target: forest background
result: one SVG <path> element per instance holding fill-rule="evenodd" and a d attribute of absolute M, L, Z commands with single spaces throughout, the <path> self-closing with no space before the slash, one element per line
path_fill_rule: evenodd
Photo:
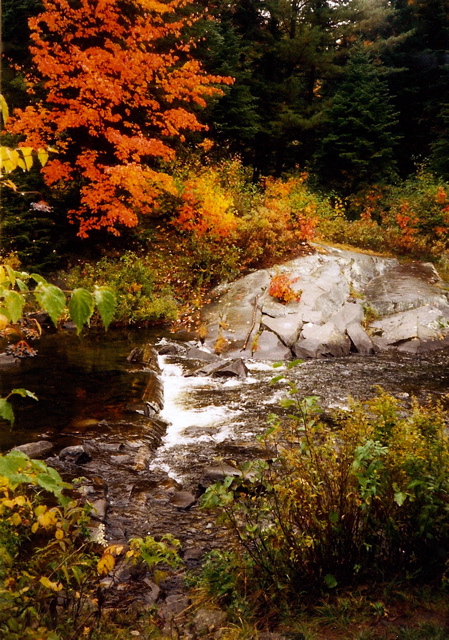
<path fill-rule="evenodd" d="M 423 1 L 341 0 L 204 2 L 127 0 L 69 2 L 65 0 L 4 0 L 3 5 L 3 92 L 11 113 L 4 133 L 2 251 L 14 265 L 47 274 L 61 268 L 70 287 L 123 283 L 117 322 L 142 323 L 169 320 L 199 304 L 208 285 L 299 252 L 303 243 L 315 238 L 435 260 L 446 270 L 449 233 L 449 81 L 449 9 L 446 0 Z M 8 159 L 18 145 L 25 151 L 48 149 L 45 167 L 27 165 L 10 181 Z"/>
<path fill-rule="evenodd" d="M 73 291 L 69 309 L 79 331 L 96 310 L 107 327 L 111 321 L 113 288 L 118 296 L 114 323 L 141 325 L 171 321 L 193 322 L 212 285 L 302 253 L 313 238 L 434 262 L 444 276 L 449 274 L 449 3 L 445 0 L 240 0 L 191 3 L 184 0 L 2 0 L 2 172 L 1 291 L 4 301 L 1 330 L 20 319 L 25 299 L 29 272 L 37 302 L 50 300 L 50 315 L 56 324 L 67 303 L 61 290 L 41 277 Z M 288 409 L 290 422 L 271 425 L 268 444 L 279 448 L 276 465 L 256 467 L 254 494 L 232 477 L 208 490 L 205 502 L 232 522 L 244 522 L 246 532 L 231 554 L 224 550 L 209 558 L 193 581 L 198 600 L 226 608 L 229 623 L 220 636 L 226 640 L 258 637 L 259 630 L 281 628 L 295 638 L 438 640 L 447 639 L 448 443 L 446 418 L 441 405 L 403 408 L 387 394 L 353 409 L 353 418 L 335 414 L 329 427 L 318 420 L 313 398 L 301 400 L 293 382 L 282 406 Z M 114 572 L 116 557 L 177 569 L 179 543 L 171 537 L 137 539 L 117 546 L 87 536 L 88 508 L 69 498 L 72 487 L 42 462 L 13 451 L 0 459 L 0 629 L 8 640 L 130 637 L 128 632 L 148 638 L 164 637 L 156 613 L 139 611 L 105 620 L 97 592 L 98 579 Z M 2 417 L 14 422 L 9 396 L 35 397 L 30 390 L 16 389 L 0 400 Z M 416 617 L 412 626 L 391 627 L 403 612 Z M 304 536 L 298 536 L 298 514 L 306 514 Z M 337 496 L 325 512 L 315 502 Z M 298 455 L 304 432 L 312 437 Z M 352 530 L 343 535 L 351 522 L 363 523 Z M 368 594 L 362 584 L 377 581 Z M 341 506 L 341 495 L 348 497 L 346 512 Z M 312 615 L 306 627 L 302 615 Z"/>

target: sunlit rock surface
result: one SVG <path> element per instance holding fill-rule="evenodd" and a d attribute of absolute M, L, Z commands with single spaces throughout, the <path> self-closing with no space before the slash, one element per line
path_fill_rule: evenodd
<path fill-rule="evenodd" d="M 394 349 L 414 354 L 449 346 L 449 293 L 432 264 L 424 263 L 399 264 L 397 260 L 316 245 L 316 253 L 295 259 L 275 268 L 256 271 L 227 286 L 216 289 L 214 301 L 203 310 L 203 321 L 208 330 L 204 345 L 212 352 L 217 352 L 226 356 L 272 360 L 284 360 L 293 357 L 309 358 L 345 356 L 352 352 L 367 355 L 379 351 Z M 275 274 L 287 274 L 293 292 L 301 297 L 298 301 L 283 303 L 269 294 L 270 283 Z"/>

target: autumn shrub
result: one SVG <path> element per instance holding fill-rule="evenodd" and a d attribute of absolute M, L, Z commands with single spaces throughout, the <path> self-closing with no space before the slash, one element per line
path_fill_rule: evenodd
<path fill-rule="evenodd" d="M 352 244 L 361 248 L 379 251 L 387 250 L 396 254 L 444 260 L 449 248 L 449 184 L 421 170 L 416 176 L 395 185 L 352 196 L 349 205 L 345 207 L 341 201 L 336 200 L 333 209 L 320 218 L 318 232 L 324 239 L 336 242 Z"/>
<path fill-rule="evenodd" d="M 197 255 L 199 262 L 209 269 L 217 268 L 229 277 L 233 277 L 241 270 L 274 260 L 299 249 L 302 244 L 313 239 L 319 217 L 328 206 L 327 201 L 313 194 L 306 185 L 306 176 L 302 174 L 282 179 L 267 178 L 257 185 L 252 183 L 247 171 L 237 157 L 216 164 L 202 165 L 197 162 L 176 168 L 179 199 L 172 217 L 172 223 L 191 255 Z"/>
<path fill-rule="evenodd" d="M 283 303 L 296 302 L 300 300 L 301 292 L 295 292 L 292 286 L 299 278 L 291 278 L 287 273 L 278 273 L 271 279 L 268 291 L 269 295 Z"/>
<path fill-rule="evenodd" d="M 250 209 L 241 218 L 238 230 L 238 243 L 245 251 L 245 258 L 250 266 L 256 266 L 262 260 L 272 260 L 292 251 L 297 251 L 302 244 L 312 240 L 315 235 L 315 230 L 320 218 L 324 216 L 328 208 L 327 200 L 314 194 L 307 185 L 305 173 L 282 179 L 267 178 L 264 182 L 259 193 L 258 197 L 254 198 Z"/>
<path fill-rule="evenodd" d="M 181 562 L 178 554 L 179 542 L 169 534 L 157 540 L 150 536 L 130 540 L 128 544 L 109 544 L 105 539 L 103 525 L 99 525 L 94 533 L 89 516 L 89 507 L 70 497 L 73 486 L 63 481 L 57 471 L 39 460 L 31 460 L 21 451 L 13 451 L 0 458 L 0 635 L 6 640 L 72 640 L 82 634 L 88 637 L 101 622 L 102 603 L 105 593 L 100 584 L 101 578 L 108 574 L 113 575 L 116 568 L 116 558 L 120 556 L 130 564 L 141 562 L 154 571 L 160 566 L 177 568 Z"/>
<path fill-rule="evenodd" d="M 382 226 L 388 230 L 387 238 L 393 249 L 400 253 L 406 253 L 417 256 L 428 255 L 438 257 L 449 250 L 449 183 L 435 177 L 424 171 L 420 171 L 416 176 L 397 186 L 392 187 L 387 193 L 384 209 L 381 213 Z"/>
<path fill-rule="evenodd" d="M 114 319 L 115 324 L 128 324 L 164 322 L 176 319 L 177 315 L 177 306 L 171 291 L 168 287 L 157 286 L 156 275 L 145 259 L 132 252 L 126 252 L 119 259 L 103 258 L 96 263 L 87 263 L 76 266 L 63 275 L 67 285 L 70 289 L 80 287 L 91 288 L 96 285 L 108 285 L 115 291 L 117 299 L 116 313 Z"/>
<path fill-rule="evenodd" d="M 255 594 L 271 594 L 273 599 L 302 600 L 333 588 L 397 578 L 442 579 L 448 567 L 449 537 L 449 436 L 442 406 L 420 406 L 415 401 L 407 412 L 395 398 L 379 390 L 375 398 L 365 402 L 352 402 L 349 411 L 331 411 L 324 422 L 316 397 L 301 399 L 296 384 L 290 380 L 288 393 L 281 403 L 287 413 L 284 417 L 270 416 L 271 425 L 264 439 L 269 459 L 245 463 L 240 478 L 230 477 L 208 489 L 203 500 L 203 507 L 215 509 L 234 534 L 234 546 L 241 561 L 242 580 Z"/>

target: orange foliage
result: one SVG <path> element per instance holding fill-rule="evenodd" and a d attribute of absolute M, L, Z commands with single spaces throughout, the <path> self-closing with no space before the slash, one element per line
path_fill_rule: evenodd
<path fill-rule="evenodd" d="M 301 292 L 295 292 L 291 285 L 298 281 L 299 278 L 292 278 L 285 273 L 283 274 L 276 274 L 271 280 L 269 288 L 269 295 L 284 303 L 297 302 L 301 299 Z"/>
<path fill-rule="evenodd" d="M 165 2 L 150 0 L 79 0 L 75 3 L 68 0 L 43 0 L 44 12 L 29 21 L 33 43 L 30 48 L 36 70 L 35 82 L 43 82 L 46 103 L 16 110 L 8 129 L 25 136 L 23 144 L 35 147 L 55 146 L 59 154 L 57 159 L 50 160 L 45 168 L 44 179 L 48 185 L 63 188 L 69 183 L 81 184 L 80 205 L 68 213 L 69 217 L 80 224 L 79 235 L 85 238 L 90 230 L 104 227 L 116 234 L 118 225 L 135 226 L 139 213 L 151 213 L 160 193 L 167 190 L 172 193 L 174 188 L 168 175 L 154 169 L 155 161 L 169 161 L 175 157 L 173 142 L 183 138 L 184 132 L 205 129 L 191 110 L 193 105 L 205 106 L 207 98 L 221 93 L 216 84 L 231 83 L 232 79 L 206 74 L 190 53 L 194 44 L 183 35 L 184 28 L 192 24 L 192 17 L 180 16 L 178 9 L 185 9 L 188 0 L 169 0 Z M 30 82 L 29 91 L 33 94 L 34 88 Z"/>

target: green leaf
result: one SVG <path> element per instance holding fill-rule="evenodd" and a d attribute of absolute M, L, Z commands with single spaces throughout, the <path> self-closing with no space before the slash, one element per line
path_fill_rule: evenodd
<path fill-rule="evenodd" d="M 38 302 L 44 310 L 49 314 L 51 319 L 56 327 L 59 318 L 62 314 L 66 303 L 66 298 L 62 290 L 55 286 L 50 284 L 39 283 L 34 292 L 34 294 Z"/>
<path fill-rule="evenodd" d="M 39 284 L 43 284 L 46 285 L 47 283 L 47 281 L 41 275 L 33 273 L 29 276 Z"/>
<path fill-rule="evenodd" d="M 90 292 L 83 288 L 78 288 L 73 290 L 70 301 L 68 306 L 70 315 L 77 328 L 77 333 L 80 333 L 84 325 L 91 317 L 95 307 L 95 303 L 93 295 Z"/>
<path fill-rule="evenodd" d="M 16 275 L 15 277 L 15 272 L 10 265 L 6 264 L 4 266 L 6 270 L 8 277 L 11 283 L 12 287 L 14 287 L 15 283 Z"/>
<path fill-rule="evenodd" d="M 98 287 L 96 286 L 93 293 L 99 314 L 106 329 L 107 330 L 114 316 L 116 304 L 116 297 L 114 291 L 108 287 Z"/>
<path fill-rule="evenodd" d="M 405 501 L 407 497 L 407 494 L 399 491 L 394 494 L 394 501 L 399 505 L 397 506 L 402 506 Z"/>
<path fill-rule="evenodd" d="M 14 420 L 14 414 L 12 405 L 4 398 L 0 398 L 0 418 L 10 421 L 11 426 L 13 426 Z"/>
<path fill-rule="evenodd" d="M 327 587 L 331 589 L 336 587 L 338 583 L 337 582 L 336 578 L 332 574 L 328 574 L 324 577 L 324 581 Z"/>
<path fill-rule="evenodd" d="M 37 401 L 38 397 L 32 392 L 26 389 L 22 388 L 16 388 L 11 391 L 9 395 L 14 394 L 20 395 L 22 397 L 30 397 Z"/>
<path fill-rule="evenodd" d="M 25 302 L 25 300 L 23 296 L 17 292 L 12 290 L 10 290 L 5 292 L 4 297 L 4 304 L 7 312 L 7 316 L 13 324 L 18 321 L 22 316 L 22 312 Z"/>

